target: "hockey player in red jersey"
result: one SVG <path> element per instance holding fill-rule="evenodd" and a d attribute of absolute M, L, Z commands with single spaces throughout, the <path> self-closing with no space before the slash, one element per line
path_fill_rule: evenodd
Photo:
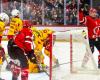
<path fill-rule="evenodd" d="M 79 15 L 80 23 L 81 24 L 85 24 L 87 26 L 88 32 L 89 42 L 92 53 L 94 52 L 94 45 L 98 50 L 100 54 L 100 19 L 97 18 L 97 13 L 96 9 L 92 8 L 89 10 L 89 16 L 85 16 L 82 12 L 82 10 Z M 100 68 L 100 55 L 99 53 L 98 60 L 98 68 Z"/>
<path fill-rule="evenodd" d="M 13 73 L 12 78 L 12 80 L 18 80 L 18 77 L 21 69 L 21 80 L 28 80 L 28 72 L 29 74 L 28 69 L 29 65 L 28 64 L 28 59 L 32 62 L 36 63 L 36 58 L 34 54 L 33 45 L 33 40 L 31 39 L 33 39 L 31 30 L 27 27 L 30 27 L 30 22 L 28 20 L 24 20 L 26 21 L 23 21 L 23 29 L 17 34 L 16 35 L 13 40 L 12 38 L 8 43 L 8 53 L 10 57 L 10 58 L 14 60 L 14 65 L 11 65 L 12 75 Z"/>

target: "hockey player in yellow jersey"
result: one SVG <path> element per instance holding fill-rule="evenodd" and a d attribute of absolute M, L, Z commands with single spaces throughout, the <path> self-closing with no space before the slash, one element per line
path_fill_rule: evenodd
<path fill-rule="evenodd" d="M 38 65 L 29 61 L 28 60 L 29 64 L 29 72 L 32 73 L 36 73 L 40 72 L 39 69 Z"/>
<path fill-rule="evenodd" d="M 10 21 L 10 25 L 7 36 L 9 41 L 11 39 L 13 38 L 16 33 L 17 35 L 17 32 L 21 31 L 23 27 L 23 24 L 21 23 L 23 23 L 19 16 L 20 16 L 20 11 L 16 9 L 13 9 L 11 13 L 12 16 Z M 8 65 L 6 67 L 7 71 L 8 70 L 11 68 L 9 66 L 12 61 L 10 61 Z"/>
<path fill-rule="evenodd" d="M 34 45 L 35 43 L 34 53 L 36 54 L 38 62 L 41 63 L 42 63 L 42 57 L 44 60 L 44 57 L 42 53 L 43 43 L 43 41 L 41 41 L 41 37 L 42 39 L 41 34 L 41 30 L 36 29 L 38 28 L 32 27 L 31 29 L 33 33 L 34 37 Z M 39 72 L 38 65 L 36 64 L 34 64 L 29 61 L 29 71 L 32 72 Z"/>
<path fill-rule="evenodd" d="M 47 44 L 46 42 L 48 41 L 46 40 L 48 37 L 49 34 L 53 33 L 54 31 L 51 30 L 47 28 L 42 30 L 39 30 L 33 27 L 31 28 L 32 31 L 34 36 L 34 44 L 35 44 L 35 48 L 34 48 L 34 51 L 38 59 L 38 60 L 42 65 L 44 68 L 47 67 L 44 62 L 44 56 L 42 52 L 42 50 L 44 46 L 44 54 L 46 54 L 48 57 L 50 57 L 50 52 L 49 49 L 46 48 L 50 46 L 46 45 Z M 30 72 L 34 72 L 34 71 L 37 71 L 36 67 L 32 67 L 32 65 L 34 66 L 34 64 L 30 64 L 29 68 L 30 68 Z M 53 55 L 53 61 L 54 61 L 54 63 L 58 63 L 58 60 L 55 58 L 55 56 Z M 49 44 L 51 44 L 49 43 Z M 35 68 L 33 69 L 33 68 Z M 32 71 L 33 70 L 33 71 Z"/>
<path fill-rule="evenodd" d="M 9 20 L 9 16 L 5 13 L 0 13 L 0 71 L 1 73 L 1 68 L 3 61 L 5 57 L 5 54 L 4 49 L 1 44 L 2 37 L 3 35 L 3 31 L 5 30 L 5 26 L 8 24 Z M 5 79 L 1 79 L 0 77 L 0 80 L 4 80 Z M 1 75 L 0 74 L 0 76 L 1 76 Z"/>
<path fill-rule="evenodd" d="M 15 9 L 14 10 L 13 9 L 11 13 L 12 17 L 12 18 L 10 22 L 10 27 L 8 33 L 8 39 L 14 38 L 13 37 L 16 33 L 22 29 L 22 21 L 19 16 L 20 16 L 20 14 L 19 10 Z"/>
<path fill-rule="evenodd" d="M 44 43 L 43 44 L 44 50 L 44 54 L 48 56 L 49 58 L 50 56 L 50 44 L 53 44 L 51 43 L 50 42 L 50 34 L 54 33 L 54 31 L 47 28 L 46 28 L 43 30 L 42 31 Z M 59 66 L 58 58 L 57 60 L 56 58 L 52 53 L 52 60 L 54 63 L 56 68 L 56 66 Z M 54 41 L 53 40 L 53 42 L 54 42 Z"/>

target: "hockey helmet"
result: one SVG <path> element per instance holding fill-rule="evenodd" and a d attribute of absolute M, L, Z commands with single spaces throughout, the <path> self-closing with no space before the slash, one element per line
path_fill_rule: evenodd
<path fill-rule="evenodd" d="M 94 8 L 90 8 L 89 13 L 97 13 L 97 10 Z"/>
<path fill-rule="evenodd" d="M 31 22 L 28 20 L 23 20 L 23 27 L 24 27 L 28 28 L 32 26 Z"/>
<path fill-rule="evenodd" d="M 20 12 L 19 10 L 15 9 L 13 11 L 12 9 L 11 15 L 14 17 L 19 16 Z"/>
<path fill-rule="evenodd" d="M 9 16 L 5 13 L 0 13 L 0 20 L 1 20 L 7 24 L 9 23 Z"/>
<path fill-rule="evenodd" d="M 96 18 L 97 16 L 97 10 L 94 8 L 90 8 L 89 13 L 90 16 Z"/>

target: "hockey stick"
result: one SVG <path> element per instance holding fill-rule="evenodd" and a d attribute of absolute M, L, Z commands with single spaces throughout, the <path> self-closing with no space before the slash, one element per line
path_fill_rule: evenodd
<path fill-rule="evenodd" d="M 60 63 L 59 66 L 55 67 L 54 65 L 53 68 L 54 69 L 61 66 L 61 65 L 65 65 L 71 63 L 69 62 L 63 62 L 65 63 Z M 80 62 L 80 60 L 76 61 L 71 61 L 74 62 Z"/>

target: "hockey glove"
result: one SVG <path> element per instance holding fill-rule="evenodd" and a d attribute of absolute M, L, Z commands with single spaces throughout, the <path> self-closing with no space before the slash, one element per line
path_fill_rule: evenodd
<path fill-rule="evenodd" d="M 5 53 L 4 48 L 3 49 L 0 45 L 0 56 L 3 57 L 4 57 Z"/>
<path fill-rule="evenodd" d="M 4 48 L 0 47 L 0 57 L 2 57 L 2 62 L 4 62 L 6 57 L 5 58 L 5 53 Z"/>
<path fill-rule="evenodd" d="M 30 61 L 30 62 L 35 63 L 37 63 L 36 57 L 34 53 L 34 50 L 30 50 L 32 51 L 27 52 L 27 55 Z"/>

